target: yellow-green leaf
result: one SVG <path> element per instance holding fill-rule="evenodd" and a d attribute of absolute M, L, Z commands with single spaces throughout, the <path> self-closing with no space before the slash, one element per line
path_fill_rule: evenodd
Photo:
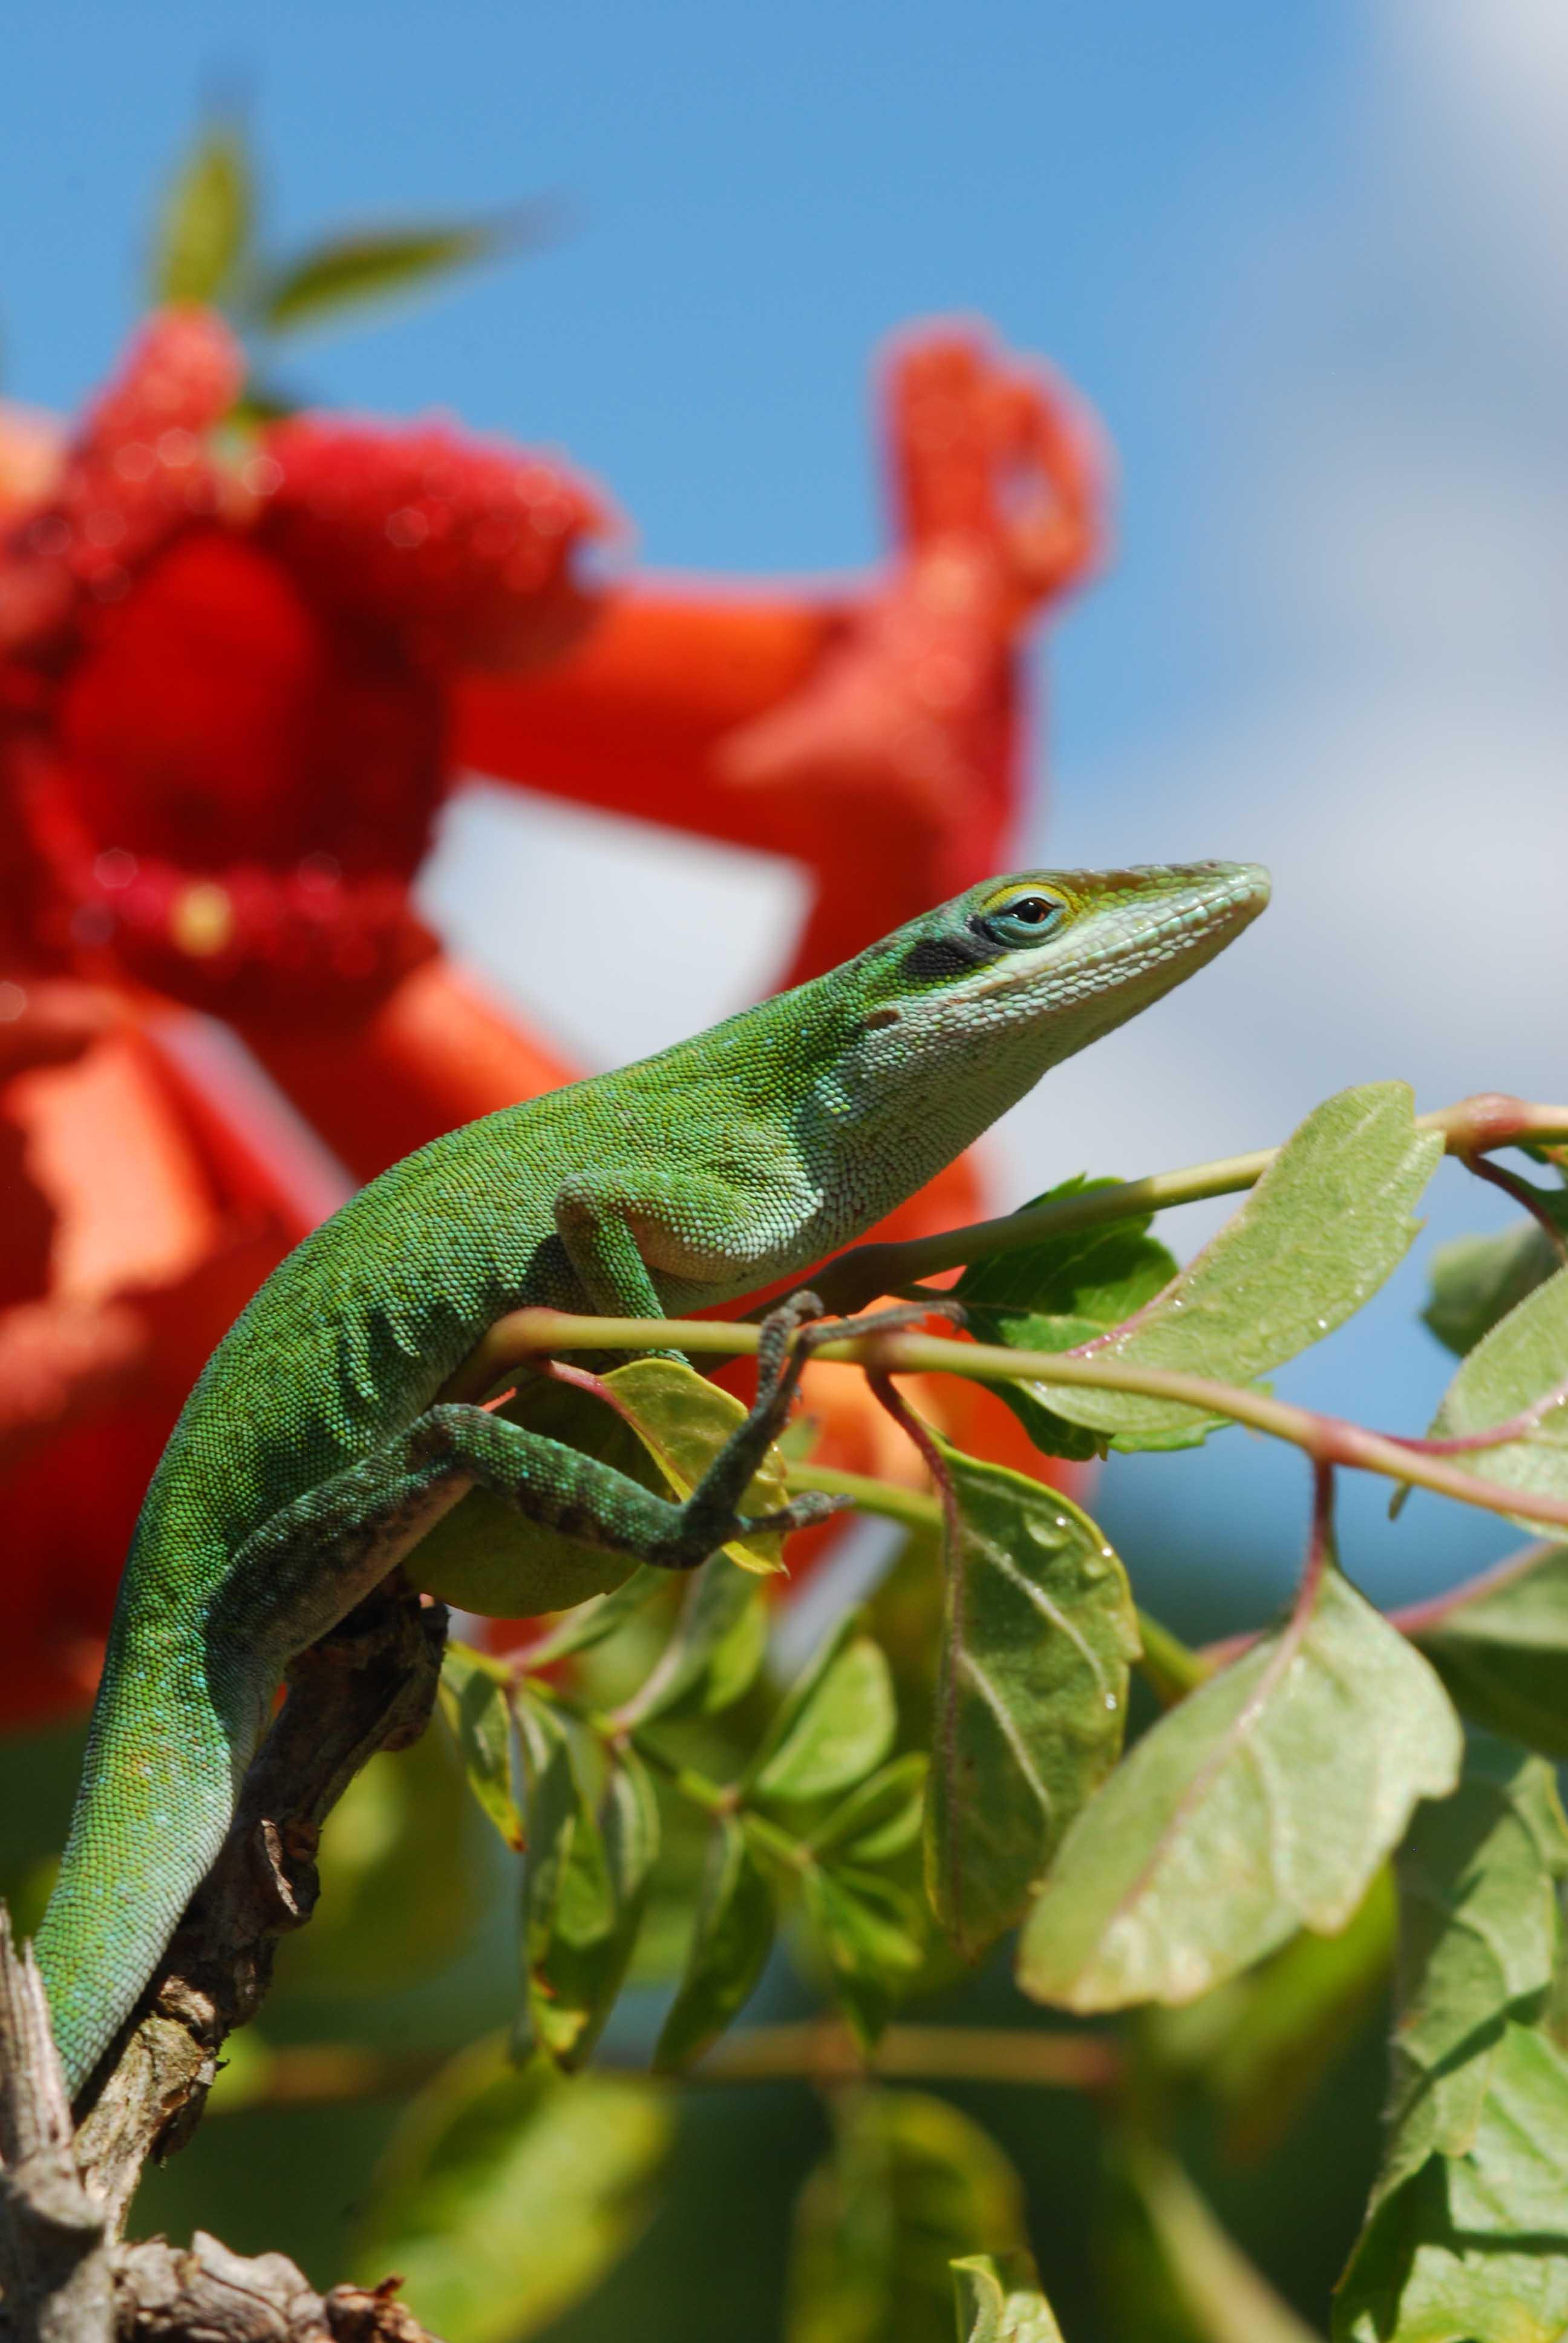
<path fill-rule="evenodd" d="M 554 209 L 542 204 L 519 208 L 499 221 L 417 223 L 404 226 L 347 232 L 327 236 L 290 261 L 268 272 L 257 291 L 256 307 L 260 322 L 275 335 L 296 331 L 366 303 L 425 290 L 460 268 L 546 242 L 555 223 Z"/>
<path fill-rule="evenodd" d="M 248 253 L 254 205 L 251 165 L 246 140 L 236 121 L 220 120 L 207 124 L 179 168 L 164 206 L 156 233 L 150 271 L 154 301 L 160 303 L 216 304 L 232 289 Z"/>
<path fill-rule="evenodd" d="M 1038 2285 L 1027 2256 L 1011 2257 L 1006 2264 L 991 2255 L 973 2255 L 950 2262 L 955 2291 L 959 2343 L 1063 2343 L 1060 2328 Z"/>

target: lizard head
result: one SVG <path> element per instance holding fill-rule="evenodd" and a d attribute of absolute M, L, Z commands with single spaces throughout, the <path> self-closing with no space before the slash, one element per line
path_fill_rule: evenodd
<path fill-rule="evenodd" d="M 996 1084 L 1017 1097 L 1047 1070 L 1152 1003 L 1225 948 L 1265 907 L 1271 891 L 1268 873 L 1258 865 L 1207 862 L 1099 872 L 1027 870 L 981 883 L 897 930 L 850 964 L 858 980 L 859 1028 L 855 1054 L 867 1073 L 884 1051 L 907 1066 L 918 1056 L 934 1071 L 943 1061 L 973 1081 L 988 1065 Z"/>

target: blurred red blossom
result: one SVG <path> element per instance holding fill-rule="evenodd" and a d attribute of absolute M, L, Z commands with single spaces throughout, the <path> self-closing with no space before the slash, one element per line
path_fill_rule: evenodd
<path fill-rule="evenodd" d="M 574 1071 L 447 959 L 412 906 L 442 801 L 470 770 L 788 857 L 807 869 L 814 897 L 789 974 L 801 979 L 1012 857 L 1024 746 L 1019 644 L 1030 614 L 1080 579 L 1097 554 L 1100 494 L 1092 437 L 1060 388 L 1000 357 L 980 332 L 940 327 L 907 341 L 886 386 L 896 545 L 885 574 L 852 588 L 754 591 L 640 578 L 590 584 L 575 557 L 613 528 L 606 501 L 562 465 L 432 422 L 397 427 L 317 414 L 247 421 L 239 347 L 215 313 L 187 307 L 157 314 L 73 436 L 41 417 L 0 409 L 0 1442 L 9 1507 L 0 1724 L 70 1706 L 89 1685 L 129 1527 L 159 1446 L 205 1354 L 260 1277 L 351 1184 L 453 1124 L 569 1079 Z M 825 1461 L 916 1475 L 853 1380 L 823 1371 L 811 1403 L 823 1419 Z M 898 1216 L 904 1234 L 971 1217 L 985 1201 L 967 1162 Z M 1012 1419 L 993 1407 L 980 1445 L 1026 1463 Z M 930 1396 L 939 1414 L 986 1409 L 967 1387 Z M 240 1047 L 190 1011 L 223 1019 Z"/>

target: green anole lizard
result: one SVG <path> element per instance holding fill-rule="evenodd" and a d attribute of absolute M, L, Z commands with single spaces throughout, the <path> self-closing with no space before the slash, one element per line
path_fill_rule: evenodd
<path fill-rule="evenodd" d="M 442 1137 L 385 1172 L 301 1243 L 253 1298 L 199 1378 L 148 1488 L 121 1589 L 68 1844 L 36 1945 L 69 2087 L 79 2090 L 136 2005 L 190 1897 L 216 1859 L 287 1660 L 327 1631 L 475 1487 L 533 1522 L 649 1564 L 688 1570 L 746 1531 L 802 1527 L 839 1501 L 804 1494 L 762 1523 L 739 1515 L 742 1495 L 789 1409 L 803 1351 L 787 1342 L 805 1312 L 786 1308 L 765 1330 L 757 1403 L 685 1502 L 657 1495 L 606 1463 L 473 1405 L 437 1401 L 443 1386 L 498 1317 L 526 1304 L 618 1317 L 677 1315 L 793 1275 L 858 1236 L 959 1154 L 1049 1069 L 1133 1015 L 1218 953 L 1266 904 L 1268 878 L 1258 867 L 1211 863 L 1099 873 L 1027 872 L 974 887 L 821 977 L 645 1061 L 508 1109 Z"/>

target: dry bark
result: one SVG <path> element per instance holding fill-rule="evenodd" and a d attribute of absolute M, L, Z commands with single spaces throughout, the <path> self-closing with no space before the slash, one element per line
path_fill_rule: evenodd
<path fill-rule="evenodd" d="M 323 1821 L 352 1778 L 377 1750 L 404 1748 L 426 1728 L 435 1698 L 447 1618 L 443 1608 L 414 1594 L 397 1574 L 290 1668 L 288 1694 L 247 1777 L 236 1821 L 219 1860 L 190 1906 L 135 2016 L 82 2096 L 80 2127 L 74 2129 L 40 1980 L 28 1949 L 18 1956 L 0 1906 L 0 2343 L 429 2343 L 391 2291 L 337 2288 L 323 2298 L 283 2255 L 245 2260 L 200 2233 L 190 2247 L 116 2242 L 145 2160 L 174 2154 L 198 2125 L 226 2036 L 254 2016 L 268 1987 L 277 1937 L 308 1920 L 319 1889 L 315 1860 Z"/>

